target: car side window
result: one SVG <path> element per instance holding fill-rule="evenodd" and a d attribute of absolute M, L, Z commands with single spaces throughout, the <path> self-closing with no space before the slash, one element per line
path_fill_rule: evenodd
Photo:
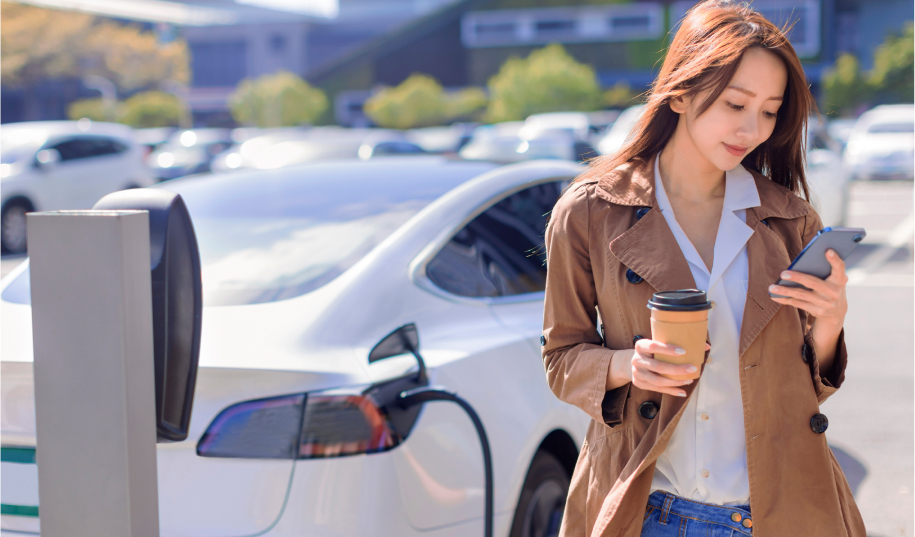
<path fill-rule="evenodd" d="M 373 152 L 373 156 L 422 153 L 423 151 L 420 147 L 414 144 L 405 142 L 398 142 L 382 142 L 376 145 Z"/>
<path fill-rule="evenodd" d="M 126 151 L 128 148 L 124 143 L 110 138 L 102 137 L 79 137 L 61 141 L 50 147 L 59 151 L 61 157 L 61 161 L 69 161 L 87 158 L 111 155 Z"/>
<path fill-rule="evenodd" d="M 568 181 L 555 181 L 530 187 L 510 195 L 487 209 L 462 228 L 426 266 L 426 276 L 442 289 L 456 295 L 468 297 L 497 297 L 539 292 L 544 291 L 546 275 L 544 234 L 549 214 Z"/>

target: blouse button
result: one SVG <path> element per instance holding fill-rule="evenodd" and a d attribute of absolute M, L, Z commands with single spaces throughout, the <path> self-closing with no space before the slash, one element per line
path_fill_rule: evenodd
<path fill-rule="evenodd" d="M 709 471 L 707 470 L 702 470 L 701 475 L 705 478 L 709 477 Z"/>
<path fill-rule="evenodd" d="M 700 419 L 704 421 L 706 421 L 709 419 L 709 415 L 707 413 L 703 413 L 700 415 Z"/>

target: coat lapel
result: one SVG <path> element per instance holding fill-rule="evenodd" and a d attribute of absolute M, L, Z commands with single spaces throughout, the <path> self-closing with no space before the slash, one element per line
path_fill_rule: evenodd
<path fill-rule="evenodd" d="M 739 344 L 739 357 L 743 355 L 781 306 L 770 298 L 767 287 L 780 279 L 780 273 L 790 265 L 791 259 L 783 239 L 768 225 L 763 220 L 771 218 L 791 219 L 803 216 L 809 212 L 809 205 L 763 176 L 753 172 L 760 198 L 760 206 L 747 209 L 747 226 L 755 230 L 747 244 L 749 270 L 748 277 L 748 294 L 742 320 Z"/>
<path fill-rule="evenodd" d="M 640 276 L 657 291 L 695 288 L 695 283 L 685 257 L 666 221 L 658 208 L 654 185 L 653 158 L 644 160 L 638 159 L 625 164 L 599 180 L 599 192 L 606 200 L 619 205 L 628 205 L 634 208 L 647 207 L 652 209 L 630 228 L 610 242 L 610 251 L 622 263 Z"/>
<path fill-rule="evenodd" d="M 647 282 L 657 291 L 663 291 L 694 288 L 695 283 L 687 261 L 661 212 L 655 206 L 633 226 L 610 243 L 610 250 L 613 255 Z"/>

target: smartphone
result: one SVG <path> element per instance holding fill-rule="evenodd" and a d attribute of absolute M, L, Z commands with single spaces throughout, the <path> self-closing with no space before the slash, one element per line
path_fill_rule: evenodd
<path fill-rule="evenodd" d="M 833 249 L 844 261 L 867 234 L 863 228 L 827 227 L 818 232 L 810 242 L 793 261 L 787 269 L 811 275 L 825 280 L 830 275 L 832 268 L 825 256 L 827 249 Z M 776 285 L 807 289 L 805 286 L 793 281 L 779 279 Z M 769 293 L 771 297 L 786 298 L 781 295 Z"/>

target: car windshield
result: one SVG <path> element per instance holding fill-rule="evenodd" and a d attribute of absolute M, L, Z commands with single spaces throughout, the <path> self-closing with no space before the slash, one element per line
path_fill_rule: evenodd
<path fill-rule="evenodd" d="M 200 248 L 205 304 L 209 306 L 262 303 L 298 296 L 325 285 L 356 263 L 422 208 L 449 190 L 491 168 L 487 165 L 464 163 L 443 164 L 439 161 L 416 165 L 400 161 L 374 164 L 337 162 L 265 172 L 250 172 L 180 181 L 163 186 L 182 195 L 191 214 Z"/>
<path fill-rule="evenodd" d="M 868 129 L 867 133 L 911 133 L 915 132 L 915 123 L 911 122 L 894 122 L 892 123 L 878 123 L 871 125 Z"/>

